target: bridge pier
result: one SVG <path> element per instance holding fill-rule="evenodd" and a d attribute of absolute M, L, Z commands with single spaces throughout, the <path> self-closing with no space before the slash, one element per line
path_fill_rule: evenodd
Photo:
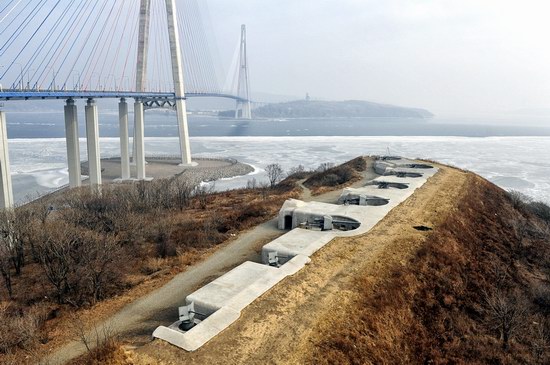
<path fill-rule="evenodd" d="M 77 108 L 73 99 L 67 99 L 64 110 L 67 153 L 69 177 L 69 184 L 70 188 L 81 187 L 81 168 L 80 153 L 78 129 Z"/>
<path fill-rule="evenodd" d="M 9 162 L 8 143 L 5 113 L 0 109 L 0 208 L 5 209 L 13 208 L 14 204 L 12 185 L 11 174 Z"/>
<path fill-rule="evenodd" d="M 128 105 L 125 98 L 121 98 L 119 105 L 119 126 L 120 130 L 119 134 L 120 138 L 121 160 L 121 180 L 129 180 L 130 178 L 129 144 L 128 119 Z"/>
<path fill-rule="evenodd" d="M 99 138 L 98 117 L 97 106 L 94 99 L 90 98 L 87 102 L 85 109 L 87 146 L 88 158 L 88 165 L 90 186 L 94 189 L 98 189 L 102 182 L 99 143 Z"/>
<path fill-rule="evenodd" d="M 181 166 L 192 166 L 197 164 L 192 164 L 189 138 L 187 114 L 185 95 L 183 71 L 182 55 L 181 51 L 177 19 L 177 12 L 175 0 L 166 0 L 167 20 L 171 55 L 172 73 L 174 84 L 176 109 L 179 131 L 179 136 L 181 159 Z"/>
<path fill-rule="evenodd" d="M 136 98 L 134 105 L 134 123 L 135 127 L 134 134 L 134 152 L 135 150 L 134 160 L 136 164 L 137 179 L 142 180 L 146 179 L 145 164 L 144 139 L 144 106 L 142 100 Z"/>

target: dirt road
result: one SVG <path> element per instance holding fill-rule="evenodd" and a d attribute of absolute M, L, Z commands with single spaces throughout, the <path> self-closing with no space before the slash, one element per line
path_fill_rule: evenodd
<path fill-rule="evenodd" d="M 151 335 L 155 328 L 161 324 L 168 324 L 177 319 L 177 309 L 183 302 L 187 295 L 245 261 L 253 261 L 260 262 L 260 252 L 262 246 L 285 233 L 277 229 L 277 222 L 275 218 L 267 222 L 241 234 L 232 241 L 219 249 L 202 262 L 192 266 L 186 271 L 178 275 L 162 287 L 128 305 L 107 320 L 97 325 L 99 329 L 107 327 L 111 333 L 115 333 L 126 341 L 134 343 L 141 343 L 150 341 Z M 86 349 L 81 341 L 75 340 L 61 347 L 44 359 L 45 364 L 63 364 L 85 353 Z M 339 190 L 314 197 L 316 201 L 335 202 L 340 194 Z M 356 182 L 353 186 L 360 186 L 377 176 L 369 166 L 361 181 Z M 303 191 L 302 197 L 306 200 L 312 200 L 310 191 L 302 185 Z"/>

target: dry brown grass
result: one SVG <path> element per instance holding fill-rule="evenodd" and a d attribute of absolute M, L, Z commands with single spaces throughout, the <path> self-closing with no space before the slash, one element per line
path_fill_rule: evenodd
<path fill-rule="evenodd" d="M 98 319 L 107 317 L 135 298 L 143 295 L 161 285 L 180 272 L 213 252 L 215 248 L 232 238 L 235 234 L 272 218 L 287 198 L 299 196 L 294 185 L 279 189 L 248 189 L 212 194 L 191 199 L 188 209 L 154 209 L 149 212 L 123 213 L 107 210 L 93 216 L 93 220 L 80 221 L 79 216 L 66 210 L 55 212 L 47 218 L 48 224 L 54 226 L 57 220 L 65 224 L 74 224 L 74 229 L 82 229 L 85 233 L 90 227 L 80 227 L 84 224 L 111 230 L 106 233 L 122 250 L 116 261 L 116 280 L 109 281 L 101 296 L 102 302 L 96 303 L 91 301 L 73 302 L 70 296 L 70 302 L 55 303 L 55 290 L 45 277 L 43 268 L 33 258 L 27 249 L 27 262 L 20 277 L 13 277 L 13 298 L 10 305 L 19 308 L 22 314 L 14 314 L 16 319 L 34 310 L 35 305 L 45 309 L 49 320 L 38 323 L 29 339 L 6 338 L 6 352 L 14 352 L 16 357 L 0 354 L 0 364 L 14 357 L 23 363 L 27 351 L 47 351 L 69 339 L 62 329 L 66 327 L 71 313 L 78 311 Z M 6 298 L 5 288 L 0 285 L 0 298 Z M 126 218 L 132 220 L 125 232 L 124 223 Z M 93 200 L 93 204 L 103 206 L 104 202 Z M 74 270 L 75 281 L 79 271 Z M 44 224 L 36 220 L 35 225 Z M 83 293 L 80 289 L 75 294 Z"/>
<path fill-rule="evenodd" d="M 341 165 L 327 169 L 327 170 L 314 173 L 305 180 L 304 185 L 310 189 L 311 189 L 313 195 L 317 195 L 346 186 L 361 179 L 361 172 L 365 171 L 367 167 L 367 160 L 363 157 L 358 157 Z"/>
<path fill-rule="evenodd" d="M 356 299 L 345 308 L 346 318 L 321 335 L 308 362 L 314 364 L 415 364 L 428 363 L 483 364 L 547 363 L 550 343 L 546 342 L 546 351 L 537 354 L 534 350 L 540 342 L 529 315 L 523 318 L 523 326 L 511 341 L 509 351 L 503 348 L 499 333 L 490 323 L 491 314 L 486 303 L 486 297 L 500 291 L 511 297 L 519 295 L 529 303 L 520 304 L 527 313 L 548 317 L 543 308 L 537 305 L 531 290 L 538 285 L 549 285 L 549 265 L 550 249 L 547 235 L 532 234 L 525 238 L 521 250 L 517 250 L 517 233 L 512 222 L 526 218 L 534 228 L 540 225 L 534 218 L 516 210 L 503 191 L 478 177 L 470 175 L 467 194 L 461 199 L 458 209 L 448 216 L 432 233 L 408 264 L 396 267 L 388 278 L 380 282 L 360 274 L 356 280 Z"/>

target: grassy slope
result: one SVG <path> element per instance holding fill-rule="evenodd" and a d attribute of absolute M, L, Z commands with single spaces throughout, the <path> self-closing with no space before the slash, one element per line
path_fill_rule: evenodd
<path fill-rule="evenodd" d="M 366 275 L 356 276 L 357 299 L 344 308 L 351 315 L 346 321 L 340 322 L 319 336 L 308 362 L 318 364 L 336 363 L 341 364 L 387 363 L 396 364 L 429 363 L 548 363 L 548 346 L 537 355 L 535 351 L 541 340 L 540 330 L 549 309 L 542 300 L 549 287 L 550 252 L 548 231 L 542 223 L 527 213 L 516 210 L 502 190 L 474 175 L 469 175 L 465 193 L 455 209 L 437 226 L 407 265 L 395 267 L 388 278 L 374 287 Z M 511 341 L 509 350 L 504 350 L 486 301 L 499 292 L 527 312 L 519 319 L 520 327 Z M 525 222 L 524 229 L 518 229 L 518 222 Z"/>

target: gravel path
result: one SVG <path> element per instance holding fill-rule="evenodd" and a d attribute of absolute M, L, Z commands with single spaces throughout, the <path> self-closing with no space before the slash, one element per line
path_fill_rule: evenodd
<path fill-rule="evenodd" d="M 184 301 L 185 297 L 204 284 L 205 280 L 212 280 L 247 260 L 260 261 L 259 251 L 266 240 L 272 240 L 285 233 L 277 229 L 277 220 L 273 219 L 240 235 L 233 241 L 215 252 L 205 260 L 173 278 L 169 283 L 128 305 L 105 322 L 97 325 L 100 329 L 104 327 L 114 330 L 118 335 L 134 337 L 142 335 L 149 338 L 156 327 L 160 324 L 173 322 L 177 317 L 177 309 Z M 65 363 L 86 352 L 86 349 L 80 341 L 73 341 L 57 349 L 42 362 L 52 365 Z"/>
<path fill-rule="evenodd" d="M 109 319 L 98 326 L 113 329 L 123 338 L 135 338 L 150 339 L 152 333 L 158 325 L 172 323 L 177 317 L 177 308 L 183 303 L 186 296 L 205 284 L 220 276 L 245 261 L 251 261 L 260 262 L 260 256 L 261 246 L 287 232 L 277 230 L 277 220 L 276 218 L 241 234 L 235 239 L 218 250 L 206 259 L 173 278 L 169 283 L 128 305 Z M 49 365 L 64 364 L 72 359 L 86 352 L 86 348 L 78 341 L 73 341 L 57 349 L 43 361 Z M 316 201 L 335 202 L 340 194 L 340 190 L 313 197 Z M 377 176 L 370 167 L 363 175 L 363 179 L 352 185 L 359 186 Z M 303 189 L 303 199 L 312 199 L 309 189 L 300 184 Z M 196 173 L 197 178 L 202 176 Z"/>

